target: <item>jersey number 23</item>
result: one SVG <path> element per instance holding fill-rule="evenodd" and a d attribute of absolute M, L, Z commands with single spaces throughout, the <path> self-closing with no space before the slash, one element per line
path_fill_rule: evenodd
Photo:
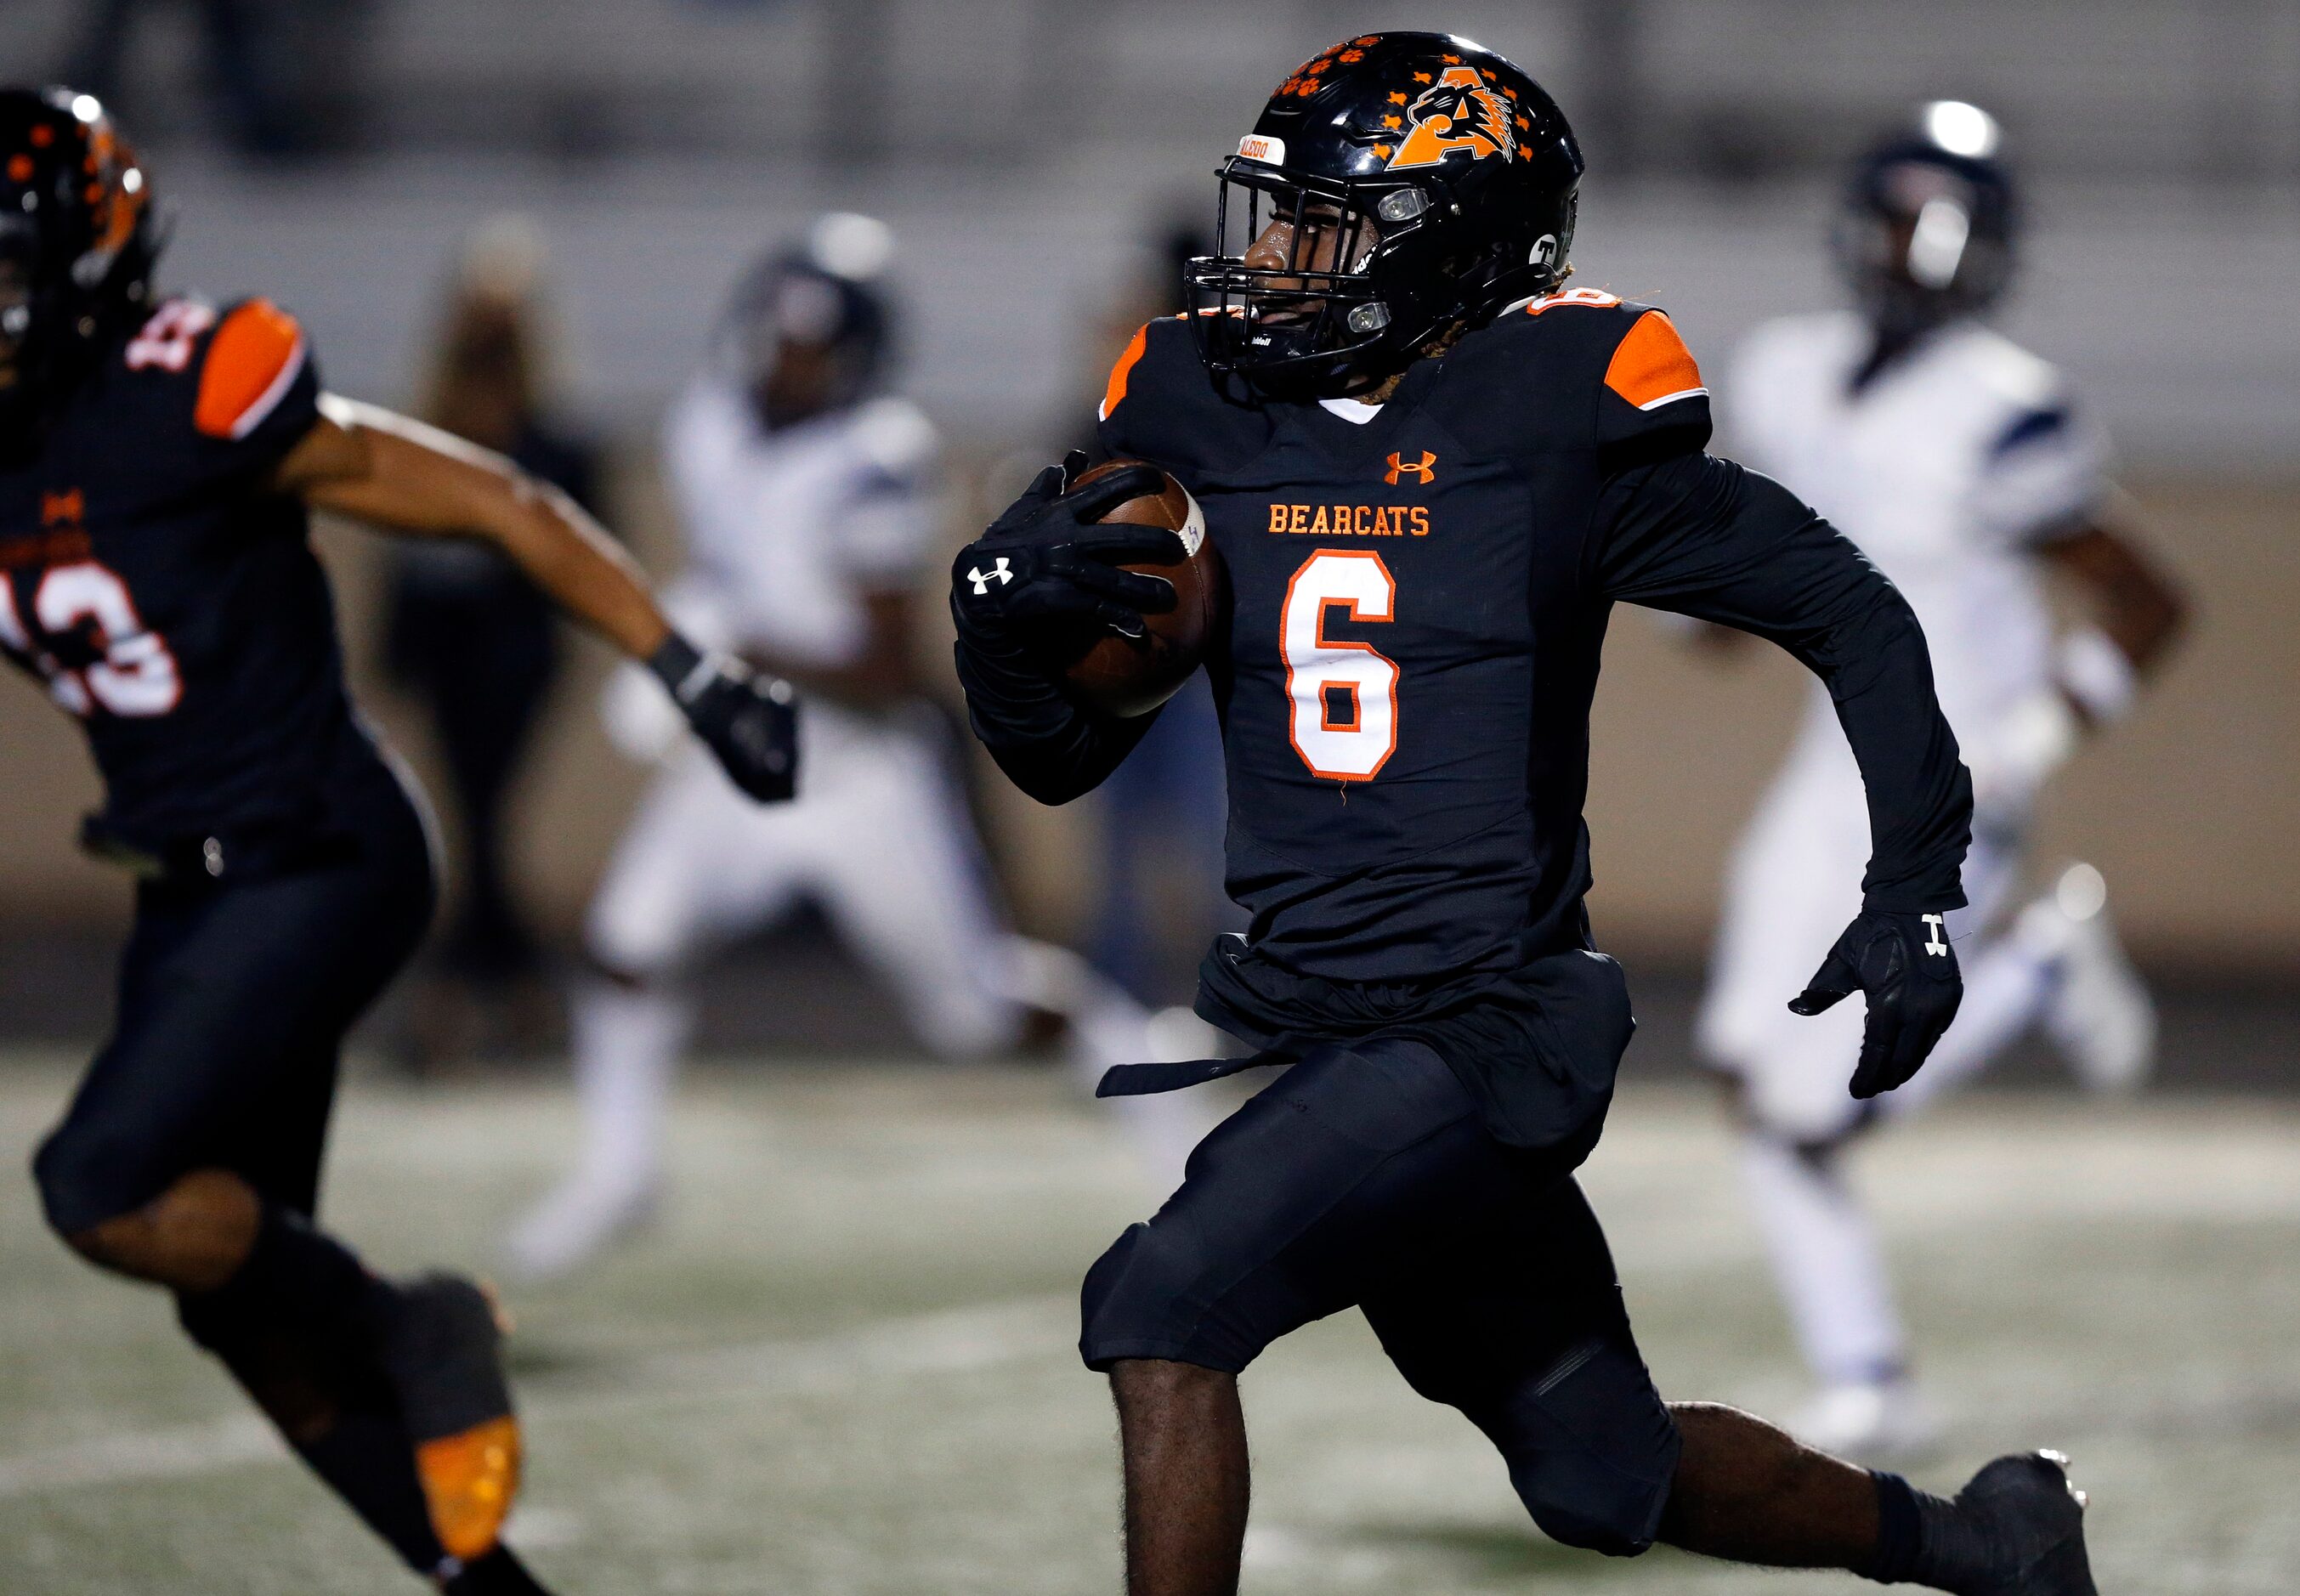
<path fill-rule="evenodd" d="M 98 709 L 122 718 L 153 718 L 171 712 L 181 698 L 180 671 L 162 636 L 145 628 L 124 583 L 112 569 L 92 561 L 47 568 L 38 581 L 30 608 L 30 627 L 19 610 L 12 583 L 0 572 L 0 644 L 26 657 L 48 681 L 50 694 L 66 711 L 83 717 Z M 65 667 L 42 644 L 79 632 L 85 628 L 101 658 L 79 670 Z"/>

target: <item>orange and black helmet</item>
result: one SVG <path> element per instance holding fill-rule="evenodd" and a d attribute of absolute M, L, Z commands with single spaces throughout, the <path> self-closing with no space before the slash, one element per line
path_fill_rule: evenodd
<path fill-rule="evenodd" d="M 62 87 L 0 89 L 0 353 L 12 375 L 13 403 L 21 403 L 77 372 L 89 350 L 150 298 L 150 275 L 162 242 L 146 174 L 99 101 Z"/>
<path fill-rule="evenodd" d="M 1218 376 L 1236 374 L 1259 388 L 1342 393 L 1381 380 L 1452 327 L 1481 325 L 1511 303 L 1554 290 L 1568 273 L 1583 157 L 1562 110 L 1532 78 L 1504 57 L 1454 35 L 1392 31 L 1345 39 L 1304 64 L 1283 82 L 1221 170 L 1218 251 L 1186 270 L 1203 355 Z"/>

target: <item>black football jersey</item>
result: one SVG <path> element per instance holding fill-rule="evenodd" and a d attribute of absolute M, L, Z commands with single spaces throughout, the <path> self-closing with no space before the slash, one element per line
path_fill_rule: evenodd
<path fill-rule="evenodd" d="M 154 850 L 193 839 L 309 819 L 348 719 L 329 587 L 308 543 L 304 506 L 266 488 L 273 467 L 316 423 L 319 379 L 304 333 L 293 318 L 261 299 L 218 310 L 193 298 L 173 298 L 121 338 L 62 403 L 29 458 L 0 464 L 0 650 L 46 683 L 54 702 L 82 721 L 107 788 L 104 825 L 121 840 Z"/>
<path fill-rule="evenodd" d="M 1234 604 L 1216 683 L 1228 736 L 1230 889 L 1254 918 L 1249 941 L 1285 966 L 1342 982 L 1426 981 L 1435 974 L 1509 968 L 1580 938 L 1579 904 L 1590 879 L 1583 808 L 1588 722 L 1605 617 L 1586 568 L 1604 456 L 1630 447 L 1697 450 L 1710 433 L 1709 403 L 1696 365 L 1664 314 L 1584 289 L 1535 302 L 1409 370 L 1391 400 L 1362 421 L 1318 404 L 1235 403 L 1210 383 L 1182 318 L 1154 321 L 1113 376 L 1104 405 L 1104 445 L 1170 470 L 1196 497 L 1230 578 Z"/>
<path fill-rule="evenodd" d="M 1120 360 L 1104 398 L 1102 439 L 1111 453 L 1164 467 L 1194 494 L 1230 580 L 1227 630 L 1208 662 L 1223 726 L 1229 787 L 1229 890 L 1252 916 L 1244 938 L 1221 941 L 1202 968 L 1201 1011 L 1257 1042 L 1421 1034 L 1472 1081 L 1497 1135 L 1529 1146 L 1594 1135 L 1629 1019 L 1617 966 L 1588 956 L 1588 721 L 1611 606 L 1621 599 L 1696 615 L 1776 640 L 1826 680 L 1867 785 L 1874 851 L 1863 886 L 1869 907 L 1921 912 L 1959 904 L 1970 788 L 1934 695 L 1921 633 L 1901 595 L 1850 544 L 1779 485 L 1705 453 L 1709 411 L 1697 366 L 1662 312 L 1579 289 L 1529 302 L 1411 368 L 1383 406 L 1271 402 L 1216 386 L 1179 317 L 1150 323 Z M 961 639 L 957 661 L 975 732 L 1017 784 L 1047 802 L 1089 790 L 1132 749 L 1146 726 L 1081 709 L 1030 653 Z M 1612 1042 L 1560 1045 L 1561 1016 Z"/>

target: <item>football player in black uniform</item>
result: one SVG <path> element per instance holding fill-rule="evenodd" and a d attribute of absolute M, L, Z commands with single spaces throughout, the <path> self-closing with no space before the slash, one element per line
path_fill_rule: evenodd
<path fill-rule="evenodd" d="M 193 298 L 154 298 L 150 276 L 162 239 L 146 176 L 96 100 L 64 90 L 0 89 L 0 648 L 84 724 L 108 794 L 83 841 L 138 875 L 136 923 L 121 964 L 115 1028 L 35 1163 L 46 1218 L 71 1246 L 96 1264 L 171 1289 L 188 1334 L 218 1356 L 299 1453 L 411 1566 L 452 1592 L 538 1590 L 497 1536 L 517 1484 L 520 1451 L 490 1306 L 476 1285 L 450 1275 L 385 1281 L 314 1224 L 319 1168 L 344 1034 L 412 952 L 430 913 L 434 891 L 425 825 L 346 697 L 329 587 L 307 540 L 307 509 L 319 507 L 417 534 L 478 536 L 501 549 L 563 607 L 655 669 L 738 783 L 762 801 L 791 793 L 794 717 L 788 687 L 696 651 L 667 627 L 634 565 L 569 501 L 493 456 L 394 415 L 326 395 L 297 322 L 260 298 L 218 310 Z"/>
<path fill-rule="evenodd" d="M 1205 1596 L 1235 1591 L 1248 1493 L 1237 1375 L 1274 1337 L 1356 1304 L 1415 1390 L 1460 1409 L 1496 1443 L 1531 1516 L 1554 1539 L 1619 1555 L 1667 1543 L 1742 1562 L 1826 1567 L 1988 1596 L 2090 1596 L 2078 1499 L 2054 1454 L 2000 1458 L 1951 1501 L 1814 1452 L 1740 1411 L 1661 1401 L 1633 1341 L 1604 1239 L 1571 1176 L 1597 1138 L 1632 1019 L 1621 969 L 1592 946 L 1587 915 L 1587 722 L 1610 605 L 1626 600 L 1717 620 L 1779 643 L 1826 680 L 1866 781 L 1873 842 L 1863 907 L 1794 1006 L 1808 1013 L 1863 992 L 1867 1035 L 1849 1089 L 1865 1098 L 1908 1079 L 1953 1017 L 1962 988 L 1941 917 L 1960 903 L 1971 787 L 1934 698 L 1924 640 L 1899 594 L 1827 525 L 1776 484 L 1705 453 L 1709 410 L 1696 366 L 1662 312 L 1565 285 L 1581 157 L 1558 107 L 1521 70 L 1461 38 L 1393 32 L 1339 43 L 1289 76 L 1223 170 L 1221 251 L 1190 267 L 1196 313 L 1151 323 L 1121 358 L 1103 406 L 1105 446 L 1171 472 L 1196 498 L 1233 589 L 1225 637 L 1210 667 L 1223 721 L 1230 794 L 1229 891 L 1252 914 L 1248 933 L 1219 941 L 1203 967 L 1200 1012 L 1292 1068 L 1198 1147 L 1180 1190 L 1096 1263 L 1084 1286 L 1084 1359 L 1112 1379 L 1125 1455 L 1128 1579 L 1134 1596 Z M 1081 627 L 1135 631 L 1171 590 L 1117 563 L 1179 557 L 1171 534 L 1092 523 L 1156 478 L 1146 468 L 1074 489 L 1051 469 L 953 568 L 959 662 L 976 731 L 1013 781 L 1048 803 L 1093 788 L 1146 728 L 1079 707 L 1056 684 Z M 1104 1091 L 1162 1090 L 1238 1068 L 1214 1061 L 1115 1071 Z"/>

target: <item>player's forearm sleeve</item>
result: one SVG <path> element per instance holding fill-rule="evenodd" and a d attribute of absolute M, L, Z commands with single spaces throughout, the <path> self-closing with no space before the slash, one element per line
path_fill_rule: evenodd
<path fill-rule="evenodd" d="M 1589 580 L 1603 596 L 1683 613 L 1762 636 L 1791 653 L 1825 681 L 1864 780 L 1871 823 L 1872 855 L 1862 885 L 1868 908 L 1921 913 L 1962 903 L 1960 870 L 1970 835 L 1971 787 L 1954 738 L 1937 702 L 1927 645 L 1916 619 L 1897 590 L 1851 543 L 1778 483 L 1729 461 L 1695 452 L 1624 470 L 1608 480 L 1593 527 L 1587 564 Z"/>
<path fill-rule="evenodd" d="M 1093 790 L 1120 765 L 1156 719 L 1156 712 L 1127 720 L 1092 713 L 1062 695 L 1027 655 L 1002 653 L 960 639 L 955 649 L 957 673 L 967 700 L 971 727 L 1001 769 L 1020 789 L 1042 803 L 1061 804 Z"/>

